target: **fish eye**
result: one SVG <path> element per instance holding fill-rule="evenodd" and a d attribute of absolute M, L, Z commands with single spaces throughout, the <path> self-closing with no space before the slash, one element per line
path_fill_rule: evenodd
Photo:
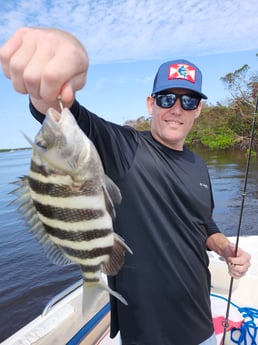
<path fill-rule="evenodd" d="M 41 148 L 44 149 L 48 148 L 47 147 L 46 142 L 42 140 L 38 140 L 37 142 L 36 140 L 36 145 Z"/>

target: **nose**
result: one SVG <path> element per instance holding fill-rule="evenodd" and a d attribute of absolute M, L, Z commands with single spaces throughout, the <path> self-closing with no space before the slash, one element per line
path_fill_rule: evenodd
<path fill-rule="evenodd" d="M 175 103 L 170 109 L 173 114 L 177 114 L 180 115 L 182 111 L 181 102 L 180 104 L 180 100 L 178 97 Z"/>

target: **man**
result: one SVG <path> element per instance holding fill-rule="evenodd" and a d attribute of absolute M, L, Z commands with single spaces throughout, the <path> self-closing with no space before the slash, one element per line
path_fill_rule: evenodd
<path fill-rule="evenodd" d="M 123 345 L 211 345 L 216 344 L 211 317 L 209 293 L 210 289 L 210 279 L 206 249 L 214 250 L 226 259 L 231 277 L 238 278 L 245 274 L 250 264 L 250 255 L 238 248 L 237 257 L 234 257 L 234 245 L 220 232 L 212 218 L 213 199 L 208 171 L 204 161 L 185 147 L 184 142 L 196 118 L 200 115 L 203 100 L 208 97 L 201 91 L 202 75 L 198 67 L 188 61 L 182 60 L 172 61 L 162 64 L 156 75 L 151 95 L 147 97 L 147 107 L 152 119 L 151 132 L 140 132 L 128 127 L 124 127 L 105 121 L 81 106 L 75 99 L 76 90 L 82 88 L 85 82 L 88 65 L 87 53 L 80 43 L 70 34 L 58 30 L 22 28 L 0 49 L 0 57 L 5 75 L 11 79 L 16 90 L 30 95 L 32 113 L 40 122 L 44 120 L 44 114 L 49 106 L 58 107 L 57 99 L 60 94 L 64 102 L 73 113 L 79 125 L 94 143 L 101 157 L 105 171 L 120 188 L 123 200 L 117 211 L 117 217 L 114 224 L 114 230 L 124 238 L 134 254 L 126 256 L 124 266 L 117 276 L 109 279 L 110 285 L 127 299 L 128 307 L 111 297 L 111 338 L 120 330 Z"/>

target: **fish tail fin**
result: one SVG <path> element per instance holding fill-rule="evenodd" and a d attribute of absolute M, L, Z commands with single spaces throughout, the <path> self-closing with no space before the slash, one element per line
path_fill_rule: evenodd
<path fill-rule="evenodd" d="M 98 284 L 97 283 L 93 283 L 85 282 L 84 280 L 83 285 L 82 310 L 84 315 L 89 312 L 94 311 L 95 307 L 98 305 L 98 301 L 99 301 L 102 295 L 101 294 L 101 290 L 102 290 Z"/>
<path fill-rule="evenodd" d="M 115 297 L 125 305 L 129 305 L 125 299 L 122 295 L 115 291 L 110 288 L 103 280 L 98 280 L 100 281 L 92 283 L 83 281 L 83 298 L 82 309 L 84 314 L 90 311 L 90 310 L 94 310 L 93 308 L 99 304 L 97 303 L 101 301 L 102 296 L 101 292 L 106 291 L 110 294 Z"/>
<path fill-rule="evenodd" d="M 122 266 L 123 266 L 124 262 L 125 253 L 127 252 L 131 254 L 133 254 L 131 249 L 127 246 L 122 237 L 121 238 L 118 234 L 114 233 L 114 243 L 108 261 L 103 263 L 102 265 L 102 269 L 104 273 L 110 276 L 115 275 L 118 273 Z"/>

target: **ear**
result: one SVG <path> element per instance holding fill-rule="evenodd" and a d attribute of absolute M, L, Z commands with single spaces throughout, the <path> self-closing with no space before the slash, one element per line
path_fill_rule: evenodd
<path fill-rule="evenodd" d="M 148 112 L 152 117 L 153 112 L 153 108 L 155 101 L 154 97 L 150 96 L 147 96 L 146 100 L 146 104 Z"/>
<path fill-rule="evenodd" d="M 197 112 L 194 117 L 196 119 L 200 116 L 200 112 Z"/>
<path fill-rule="evenodd" d="M 200 102 L 197 109 L 196 108 L 195 119 L 197 119 L 199 117 L 202 109 L 202 101 L 200 101 Z"/>

